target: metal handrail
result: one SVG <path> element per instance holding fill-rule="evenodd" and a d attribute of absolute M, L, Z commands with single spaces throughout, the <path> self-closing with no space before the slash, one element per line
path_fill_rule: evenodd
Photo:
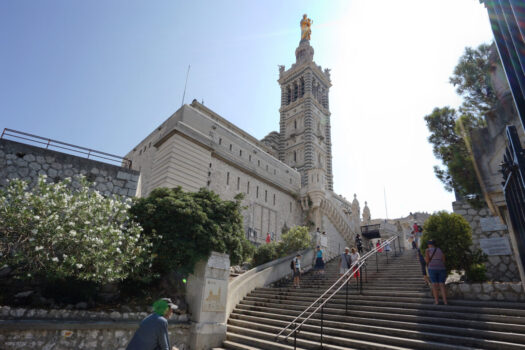
<path fill-rule="evenodd" d="M 293 320 L 276 335 L 276 339 L 310 309 L 343 279 L 347 279 L 346 280 L 346 285 L 349 281 L 355 274 L 365 263 L 368 258 L 379 250 L 383 248 L 400 236 L 396 235 L 384 241 L 381 245 L 366 253 L 356 262 L 351 265 L 348 271 L 341 276 L 319 297 L 311 304 L 299 315 Z M 325 300 L 313 311 L 296 327 L 292 330 L 285 336 L 284 340 L 287 340 L 291 334 L 295 332 L 307 321 L 337 293 L 341 290 L 345 283 L 342 283 L 340 287 L 334 292 Z M 353 270 L 356 265 L 357 269 Z M 350 273 L 349 277 L 347 275 Z"/>
<path fill-rule="evenodd" d="M 120 162 L 125 168 L 131 168 L 131 160 L 124 157 L 103 152 L 59 141 L 20 131 L 14 130 L 5 127 L 0 137 L 2 139 L 7 136 L 32 142 L 34 143 L 46 145 L 45 148 L 53 147 L 79 153 L 87 156 L 86 158 L 94 157 L 107 160 L 113 162 Z"/>

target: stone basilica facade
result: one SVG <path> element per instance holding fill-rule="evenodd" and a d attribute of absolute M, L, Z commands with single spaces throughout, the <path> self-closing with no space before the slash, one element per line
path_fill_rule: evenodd
<path fill-rule="evenodd" d="M 360 225 L 360 208 L 356 197 L 351 203 L 333 192 L 333 187 L 329 91 L 331 84 L 329 68 L 324 70 L 313 61 L 314 49 L 310 46 L 309 35 L 301 40 L 296 52 L 296 62 L 287 71 L 283 65 L 279 67 L 279 83 L 281 87 L 281 100 L 279 132 L 270 132 L 263 140 L 258 140 L 195 100 L 190 105 L 184 105 L 125 156 L 132 161 L 133 169 L 140 171 L 137 196 L 145 196 L 155 188 L 181 186 L 184 190 L 193 191 L 205 187 L 216 192 L 224 199 L 231 199 L 238 193 L 244 193 L 243 210 L 245 231 L 248 239 L 257 244 L 264 243 L 268 232 L 274 240 L 279 240 L 283 231 L 295 225 L 308 225 L 313 232 L 317 227 L 328 234 L 328 255 L 334 255 L 353 241 Z"/>

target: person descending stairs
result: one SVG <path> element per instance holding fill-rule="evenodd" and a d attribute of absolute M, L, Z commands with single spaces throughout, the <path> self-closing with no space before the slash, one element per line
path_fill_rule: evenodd
<path fill-rule="evenodd" d="M 322 349 L 525 349 L 525 303 L 467 301 L 450 299 L 448 305 L 435 305 L 428 286 L 424 283 L 418 259 L 411 251 L 406 251 L 395 257 L 392 251 L 386 260 L 385 252 L 369 258 L 363 274 L 363 288 L 361 294 L 353 277 L 350 283 L 347 296 L 345 286 L 323 307 L 323 321 L 319 310 L 307 321 L 296 335 L 296 349 L 319 349 L 321 341 L 321 322 L 323 322 Z M 294 333 L 284 339 L 295 327 L 290 327 L 276 338 L 279 333 L 339 278 L 338 257 L 327 264 L 325 275 L 304 274 L 301 280 L 301 289 L 293 288 L 291 281 L 284 282 L 277 286 L 258 288 L 249 293 L 236 307 L 228 319 L 227 338 L 221 349 L 270 349 L 294 349 Z M 305 317 L 300 317 L 296 323 L 302 322 Z M 302 316 L 309 316 L 314 309 Z"/>

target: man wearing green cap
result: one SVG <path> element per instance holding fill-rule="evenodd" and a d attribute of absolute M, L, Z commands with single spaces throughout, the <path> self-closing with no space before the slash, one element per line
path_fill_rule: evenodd
<path fill-rule="evenodd" d="M 154 313 L 146 317 L 141 323 L 127 347 L 126 350 L 171 350 L 168 333 L 168 320 L 177 308 L 177 306 L 171 302 L 171 300 L 167 298 L 156 300 L 153 306 Z"/>

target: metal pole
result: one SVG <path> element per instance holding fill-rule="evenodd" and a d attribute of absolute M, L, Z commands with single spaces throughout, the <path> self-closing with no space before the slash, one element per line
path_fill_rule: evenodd
<path fill-rule="evenodd" d="M 362 294 L 363 283 L 362 278 L 362 271 L 361 266 L 358 271 L 359 271 L 360 288 L 360 294 Z"/>
<path fill-rule="evenodd" d="M 379 272 L 378 265 L 378 252 L 376 249 L 376 272 Z"/>
<path fill-rule="evenodd" d="M 394 247 L 394 251 L 395 257 L 397 257 L 396 242 L 396 240 L 393 241 Z"/>
<path fill-rule="evenodd" d="M 324 313 L 324 303 L 323 306 L 321 308 L 321 332 L 320 345 L 320 349 L 322 350 L 323 348 L 323 331 Z"/>
<path fill-rule="evenodd" d="M 348 279 L 346 282 L 346 296 L 345 309 L 345 313 L 347 316 L 348 312 Z"/>
<path fill-rule="evenodd" d="M 386 253 L 387 265 L 389 262 L 388 255 L 388 251 L 386 251 Z"/>
<path fill-rule="evenodd" d="M 294 350 L 296 350 L 297 333 L 297 328 L 294 332 Z"/>

